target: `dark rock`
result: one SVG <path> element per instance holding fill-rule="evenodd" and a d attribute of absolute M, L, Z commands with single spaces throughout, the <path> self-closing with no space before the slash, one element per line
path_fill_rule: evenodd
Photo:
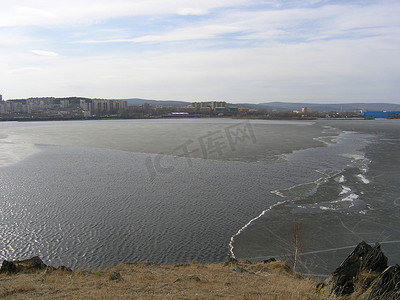
<path fill-rule="evenodd" d="M 361 300 L 384 299 L 400 299 L 400 268 L 399 264 L 394 266 L 388 267 L 385 271 L 381 273 L 379 277 L 375 280 L 374 280 L 369 288 L 360 298 Z"/>
<path fill-rule="evenodd" d="M 0 272 L 1 273 L 17 273 L 17 267 L 14 263 L 10 261 L 4 260 L 1 267 Z"/>
<path fill-rule="evenodd" d="M 360 273 L 365 270 L 368 271 L 380 273 L 387 268 L 387 259 L 381 250 L 379 243 L 372 247 L 363 241 L 361 242 L 334 272 L 322 283 L 318 284 L 317 289 L 317 293 L 324 295 L 335 295 L 339 296 L 352 294 L 354 291 L 354 284 L 357 280 Z"/>
<path fill-rule="evenodd" d="M 36 256 L 29 259 L 18 261 L 15 262 L 27 269 L 44 269 L 48 266 L 37 256 Z"/>
<path fill-rule="evenodd" d="M 4 261 L 0 270 L 0 273 L 10 273 L 27 272 L 39 270 L 43 270 L 47 268 L 47 265 L 43 263 L 43 261 L 37 256 L 36 256 L 29 259 L 10 262 L 11 261 Z"/>
<path fill-rule="evenodd" d="M 354 290 L 354 279 L 361 269 L 362 261 L 372 249 L 372 247 L 363 241 L 355 248 L 352 252 L 332 274 L 335 284 L 333 288 L 333 292 L 338 295 L 346 295 L 351 294 Z"/>
<path fill-rule="evenodd" d="M 180 278 L 178 278 L 173 282 L 175 283 L 176 282 L 180 282 L 184 280 Z"/>
<path fill-rule="evenodd" d="M 263 263 L 267 263 L 276 262 L 276 259 L 274 258 L 270 258 L 265 260 L 264 259 Z"/>
<path fill-rule="evenodd" d="M 121 279 L 121 274 L 118 272 L 113 272 L 110 277 L 111 280 L 117 280 Z"/>
<path fill-rule="evenodd" d="M 45 270 L 47 267 L 47 265 L 43 263 L 43 261 L 37 256 L 36 256 L 29 259 L 24 260 L 20 260 L 14 261 L 14 264 L 17 266 L 18 272 L 27 272 L 39 270 Z"/>
<path fill-rule="evenodd" d="M 190 275 L 189 279 L 190 277 L 190 280 L 198 281 L 201 281 L 199 277 L 195 275 Z"/>
<path fill-rule="evenodd" d="M 379 272 L 380 273 L 387 269 L 388 265 L 387 266 L 388 261 L 387 257 L 384 254 L 381 249 L 381 248 L 380 244 L 376 243 L 374 247 L 367 254 L 365 258 L 364 258 L 362 262 L 361 269 L 364 270 L 375 272 Z"/>

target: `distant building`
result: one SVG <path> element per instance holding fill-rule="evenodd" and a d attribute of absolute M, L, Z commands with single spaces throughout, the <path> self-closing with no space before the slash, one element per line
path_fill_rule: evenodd
<path fill-rule="evenodd" d="M 211 108 L 209 107 L 201 107 L 200 110 L 202 112 L 207 112 L 211 111 Z"/>
<path fill-rule="evenodd" d="M 4 114 L 6 111 L 5 112 L 6 107 L 5 100 L 4 102 L 1 94 L 0 95 L 0 114 Z"/>
<path fill-rule="evenodd" d="M 144 113 L 149 113 L 151 109 L 151 105 L 148 103 L 143 103 L 142 105 L 142 109 Z"/>
<path fill-rule="evenodd" d="M 189 113 L 187 112 L 173 112 L 172 111 L 171 116 L 184 117 L 189 116 Z"/>
<path fill-rule="evenodd" d="M 197 110 L 203 111 L 209 109 L 214 111 L 227 109 L 226 108 L 226 102 L 224 101 L 213 101 L 209 102 L 194 102 L 192 103 L 192 107 Z"/>
<path fill-rule="evenodd" d="M 364 117 L 367 118 L 400 118 L 400 111 L 382 111 L 378 112 L 364 112 Z"/>
<path fill-rule="evenodd" d="M 85 100 L 80 100 L 80 106 L 83 111 L 89 111 L 90 115 L 95 114 L 114 114 L 127 109 L 127 101 L 119 100 L 114 100 L 92 99 L 83 99 Z"/>
<path fill-rule="evenodd" d="M 26 103 L 29 114 L 31 112 L 42 112 L 46 110 L 53 110 L 54 108 L 54 98 L 30 98 L 26 100 Z"/>
<path fill-rule="evenodd" d="M 199 110 L 204 107 L 207 107 L 206 102 L 193 102 L 192 104 L 193 108 L 196 108 L 194 109 Z"/>
<path fill-rule="evenodd" d="M 62 108 L 66 108 L 70 107 L 70 101 L 67 99 L 63 99 L 65 100 L 60 100 L 60 107 Z"/>
<path fill-rule="evenodd" d="M 20 115 L 22 114 L 27 115 L 52 117 L 55 116 L 81 116 L 88 117 L 94 114 L 103 115 L 113 115 L 122 113 L 127 110 L 127 101 L 119 100 L 112 100 L 92 99 L 72 97 L 68 98 L 52 98 L 36 98 L 20 99 L 4 101 L 0 100 L 0 114 L 16 114 Z"/>
<path fill-rule="evenodd" d="M 225 109 L 226 107 L 226 102 L 222 101 L 215 101 L 211 102 L 211 108 L 212 110 Z"/>
<path fill-rule="evenodd" d="M 308 114 L 312 113 L 312 108 L 308 107 L 303 107 L 301 111 L 302 111 L 303 114 Z"/>

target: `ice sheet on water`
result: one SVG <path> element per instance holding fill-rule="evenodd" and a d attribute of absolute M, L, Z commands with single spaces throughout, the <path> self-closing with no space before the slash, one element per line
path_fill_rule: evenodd
<path fill-rule="evenodd" d="M 12 138 L 3 136 L 3 138 L 0 138 L 0 167 L 16 163 L 20 161 L 39 151 L 33 144 L 25 143 L 17 143 L 12 141 Z"/>
<path fill-rule="evenodd" d="M 357 176 L 364 184 L 368 184 L 371 182 L 362 174 L 358 174 Z"/>

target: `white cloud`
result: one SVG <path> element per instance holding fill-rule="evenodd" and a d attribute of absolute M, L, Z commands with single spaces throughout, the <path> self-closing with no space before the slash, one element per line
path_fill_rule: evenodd
<path fill-rule="evenodd" d="M 32 53 L 38 55 L 38 56 L 51 57 L 56 57 L 60 55 L 56 53 L 57 52 L 42 50 L 31 50 Z"/>
<path fill-rule="evenodd" d="M 227 34 L 240 33 L 242 30 L 242 28 L 237 26 L 220 24 L 208 24 L 207 22 L 194 26 L 190 26 L 181 28 L 157 35 L 149 35 L 141 36 L 133 38 L 114 38 L 110 39 L 90 40 L 78 40 L 71 43 L 80 44 L 91 44 L 114 43 L 161 43 L 165 42 L 188 41 L 194 40 L 215 39 L 223 35 Z"/>
<path fill-rule="evenodd" d="M 208 10 L 204 9 L 196 8 L 184 8 L 180 10 L 179 9 L 178 14 L 181 15 L 187 16 L 190 15 L 204 15 L 208 13 Z"/>
<path fill-rule="evenodd" d="M 39 25 L 39 26 L 75 24 L 88 24 L 95 23 L 112 18 L 131 16 L 146 15 L 183 14 L 189 15 L 198 14 L 203 14 L 212 9 L 226 7 L 230 7 L 253 2 L 248 0 L 206 0 L 200 1 L 194 6 L 192 0 L 115 0 L 111 1 L 107 0 L 63 0 L 59 1 L 47 0 L 6 0 L 2 2 L 0 23 L 0 27 L 13 26 L 20 26 Z"/>
<path fill-rule="evenodd" d="M 135 42 L 163 42 L 180 41 L 202 39 L 212 39 L 224 34 L 235 33 L 240 32 L 241 28 L 233 26 L 225 25 L 203 25 L 205 26 L 188 27 L 180 29 L 161 35 L 152 35 L 135 38 L 132 40 Z"/>
<path fill-rule="evenodd" d="M 20 46 L 24 44 L 29 44 L 44 41 L 41 39 L 37 39 L 21 34 L 1 33 L 0 31 L 0 47 L 16 47 Z"/>
<path fill-rule="evenodd" d="M 213 39 L 229 34 L 236 34 L 236 40 L 261 41 L 267 43 L 284 40 L 311 41 L 322 39 L 349 38 L 360 38 L 365 36 L 380 35 L 390 36 L 399 31 L 400 21 L 396 14 L 400 11 L 400 4 L 393 3 L 384 7 L 377 5 L 372 6 L 338 5 L 329 5 L 316 8 L 296 8 L 277 10 L 224 10 L 218 15 L 212 18 L 174 28 L 162 29 L 156 34 L 152 34 L 118 38 L 92 39 L 84 39 L 75 43 L 128 43 L 133 42 L 156 43 Z"/>

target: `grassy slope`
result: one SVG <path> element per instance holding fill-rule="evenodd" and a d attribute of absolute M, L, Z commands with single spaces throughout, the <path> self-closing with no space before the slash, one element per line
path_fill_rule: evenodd
<path fill-rule="evenodd" d="M 186 265 L 166 266 L 151 264 L 122 264 L 106 271 L 90 272 L 43 271 L 31 274 L 0 275 L 0 298 L 11 299 L 118 299 L 238 299 L 315 299 L 313 292 L 317 282 L 303 278 L 292 271 L 281 262 L 250 264 L 241 262 L 236 264 L 211 264 L 205 265 L 194 263 Z M 120 272 L 121 278 L 117 280 L 111 280 L 112 272 Z"/>

